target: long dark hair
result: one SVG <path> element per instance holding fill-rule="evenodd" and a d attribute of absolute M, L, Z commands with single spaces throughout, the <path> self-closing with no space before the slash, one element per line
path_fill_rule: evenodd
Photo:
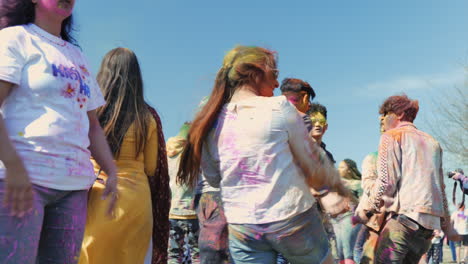
<path fill-rule="evenodd" d="M 4 28 L 13 26 L 29 24 L 34 22 L 35 16 L 35 4 L 30 0 L 0 0 L 0 30 Z M 74 45 L 78 46 L 76 39 L 71 35 L 74 30 L 73 23 L 73 18 L 74 17 L 70 16 L 63 20 L 61 27 L 61 31 L 60 35 L 62 39 Z"/>
<path fill-rule="evenodd" d="M 349 179 L 360 180 L 362 176 L 359 170 L 358 170 L 356 162 L 350 159 L 344 159 L 343 162 L 345 162 L 348 168 L 349 172 L 349 174 L 347 175 Z"/>
<path fill-rule="evenodd" d="M 255 87 L 259 84 L 264 81 L 267 67 L 274 69 L 276 68 L 276 57 L 274 52 L 260 47 L 244 46 L 237 46 L 226 54 L 224 58 L 223 65 L 217 74 L 212 92 L 208 101 L 195 118 L 189 131 L 188 140 L 187 144 L 182 153 L 177 179 L 180 184 L 185 184 L 192 187 L 196 185 L 200 171 L 202 147 L 204 142 L 214 123 L 223 105 L 229 102 L 234 91 L 239 87 L 247 84 Z"/>
<path fill-rule="evenodd" d="M 147 140 L 148 122 L 150 115 L 149 111 L 144 100 L 143 83 L 139 64 L 136 55 L 130 50 L 126 48 L 116 48 L 107 53 L 104 57 L 97 77 L 97 81 L 101 88 L 106 102 L 104 106 L 98 108 L 97 113 L 99 120 L 115 158 L 119 155 L 121 146 L 125 135 L 130 125 L 134 124 L 135 130 L 135 137 L 136 157 L 143 150 Z"/>

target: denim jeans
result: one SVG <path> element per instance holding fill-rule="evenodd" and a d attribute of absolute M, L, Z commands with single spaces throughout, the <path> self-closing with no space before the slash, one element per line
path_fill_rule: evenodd
<path fill-rule="evenodd" d="M 35 185 L 33 185 L 34 200 L 32 212 L 21 218 L 10 216 L 10 210 L 6 207 L 0 206 L 0 263 L 9 264 L 54 264 L 52 263 L 61 264 L 65 263 L 70 264 L 77 263 L 79 258 L 86 220 L 87 204 L 87 196 L 88 190 L 68 191 L 55 190 Z M 0 179 L 0 201 L 3 201 L 5 185 L 4 181 Z"/>
<path fill-rule="evenodd" d="M 368 227 L 364 225 L 361 225 L 361 227 L 359 231 L 358 232 L 354 247 L 354 253 L 353 255 L 355 263 L 360 263 L 363 252 L 363 248 L 366 241 L 369 237 L 369 232 L 370 232 Z"/>
<path fill-rule="evenodd" d="M 354 248 L 358 232 L 361 228 L 361 224 L 353 226 L 351 219 L 352 217 L 352 213 L 344 213 L 346 214 L 331 219 L 331 223 L 332 223 L 336 238 L 337 252 L 337 256 L 339 261 L 351 260 L 354 261 Z"/>
<path fill-rule="evenodd" d="M 235 264 L 275 264 L 277 261 L 277 254 L 280 253 L 292 264 L 297 264 L 322 263 L 327 257 L 329 253 L 329 247 L 327 237 L 322 224 L 322 220 L 316 206 L 314 206 L 305 212 L 286 220 L 265 224 L 229 224 L 229 246 L 232 259 Z"/>
<path fill-rule="evenodd" d="M 413 230 L 413 229 L 394 218 L 390 218 L 386 223 L 380 233 L 375 252 L 375 264 L 411 264 L 418 263 L 421 258 L 428 250 L 431 244 L 432 230 L 423 229 Z"/>
<path fill-rule="evenodd" d="M 456 250 L 456 246 L 454 241 L 449 241 L 449 245 L 451 252 L 453 262 L 454 261 L 458 260 L 457 259 Z"/>

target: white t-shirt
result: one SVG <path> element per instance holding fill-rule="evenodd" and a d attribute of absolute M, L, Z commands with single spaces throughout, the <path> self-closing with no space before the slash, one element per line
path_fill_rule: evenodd
<path fill-rule="evenodd" d="M 468 235 L 468 220 L 467 222 L 468 215 L 466 210 L 464 211 L 455 211 L 451 216 L 451 218 L 454 224 L 454 228 L 457 232 L 458 234 L 463 235 Z"/>
<path fill-rule="evenodd" d="M 0 30 L 0 79 L 14 84 L 11 92 L 7 97 L 0 109 L 3 115 L 8 134 L 25 165 L 32 183 L 41 186 L 61 190 L 80 190 L 89 188 L 95 180 L 93 167 L 90 161 L 89 140 L 88 136 L 89 124 L 87 112 L 95 109 L 105 103 L 104 99 L 95 79 L 90 73 L 88 64 L 79 48 L 45 31 L 33 24 L 10 27 Z M 5 168 L 0 161 L 0 179 L 5 178 Z"/>
<path fill-rule="evenodd" d="M 307 173 L 314 175 L 314 170 L 327 164 L 327 168 L 337 174 L 329 162 L 327 156 L 316 143 L 311 141 L 303 121 L 294 106 L 289 103 L 284 96 L 274 97 L 264 97 L 257 96 L 238 102 L 226 104 L 220 112 L 215 126 L 210 133 L 203 148 L 202 161 L 202 169 L 207 181 L 214 187 L 220 186 L 227 222 L 233 224 L 262 224 L 285 220 L 308 210 L 315 202 L 305 181 Z M 307 167 L 306 171 L 300 167 L 299 163 Z"/>

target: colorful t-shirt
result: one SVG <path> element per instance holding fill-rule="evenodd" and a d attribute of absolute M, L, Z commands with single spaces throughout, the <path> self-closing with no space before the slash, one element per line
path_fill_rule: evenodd
<path fill-rule="evenodd" d="M 0 110 L 4 119 L 9 136 L 26 167 L 32 183 L 45 187 L 62 190 L 78 190 L 90 188 L 95 178 L 93 168 L 90 161 L 89 140 L 88 136 L 89 124 L 87 112 L 95 109 L 105 103 L 103 97 L 95 79 L 88 70 L 88 64 L 79 48 L 47 32 L 33 24 L 5 28 L 0 31 L 0 80 L 15 84 Z M 0 161 L 0 179 L 5 177 L 5 168 Z"/>

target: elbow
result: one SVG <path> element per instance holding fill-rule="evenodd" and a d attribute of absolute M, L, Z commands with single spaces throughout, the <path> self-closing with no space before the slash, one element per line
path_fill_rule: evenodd
<path fill-rule="evenodd" d="M 89 130 L 91 131 L 95 131 L 101 129 L 101 127 L 98 119 L 97 119 L 94 118 L 89 120 Z"/>
<path fill-rule="evenodd" d="M 96 138 L 96 136 L 102 128 L 101 127 L 99 121 L 95 120 L 90 120 L 89 125 L 89 129 L 88 134 L 90 141 L 94 141 L 92 140 Z"/>
<path fill-rule="evenodd" d="M 215 188 L 220 188 L 220 179 L 221 181 L 220 177 L 207 177 L 205 178 L 209 185 Z"/>
<path fill-rule="evenodd" d="M 216 188 L 220 188 L 220 181 L 212 181 L 208 182 L 212 187 Z"/>

